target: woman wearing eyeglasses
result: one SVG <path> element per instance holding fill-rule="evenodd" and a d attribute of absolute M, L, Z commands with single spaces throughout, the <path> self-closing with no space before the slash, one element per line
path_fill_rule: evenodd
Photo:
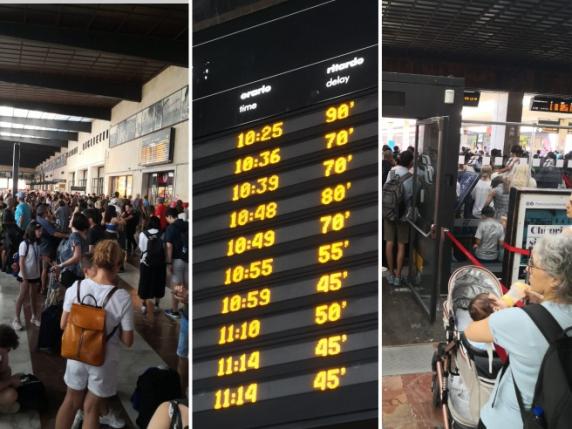
<path fill-rule="evenodd" d="M 472 322 L 464 333 L 469 340 L 477 342 L 494 343 L 502 347 L 508 352 L 510 364 L 503 376 L 498 378 L 488 403 L 481 409 L 481 421 L 479 428 L 493 429 L 497 428 L 510 429 L 522 429 L 523 425 L 515 390 L 514 383 L 519 387 L 525 408 L 530 408 L 541 364 L 548 347 L 548 343 L 531 318 L 520 308 L 509 308 L 492 314 L 484 320 Z M 527 293 L 529 301 L 540 303 L 545 307 L 564 329 L 572 325 L 572 258 L 572 234 L 562 234 L 557 236 L 544 236 L 536 243 L 529 261 L 528 271 L 531 290 Z"/>

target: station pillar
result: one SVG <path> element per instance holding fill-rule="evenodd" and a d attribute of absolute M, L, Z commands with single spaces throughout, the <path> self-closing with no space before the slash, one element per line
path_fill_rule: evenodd
<path fill-rule="evenodd" d="M 12 194 L 15 199 L 18 191 L 19 168 L 20 158 L 20 143 L 13 143 L 13 155 L 12 178 Z"/>
<path fill-rule="evenodd" d="M 522 122 L 522 112 L 523 108 L 522 104 L 524 96 L 524 92 L 509 92 L 508 96 L 507 113 L 506 122 Z M 503 152 L 503 156 L 509 156 L 511 146 L 515 144 L 519 144 L 520 138 L 520 127 L 513 125 L 507 125 L 506 130 Z"/>

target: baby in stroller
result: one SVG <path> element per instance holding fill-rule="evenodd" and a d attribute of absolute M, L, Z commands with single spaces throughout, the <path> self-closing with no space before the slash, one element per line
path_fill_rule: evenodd
<path fill-rule="evenodd" d="M 475 321 L 482 320 L 490 316 L 493 312 L 498 311 L 506 307 L 506 305 L 494 295 L 490 293 L 480 293 L 473 298 L 469 304 L 468 310 L 472 320 Z"/>
<path fill-rule="evenodd" d="M 481 407 L 486 403 L 493 388 L 496 376 L 502 365 L 491 344 L 477 343 L 467 340 L 463 333 L 466 327 L 474 320 L 484 319 L 493 312 L 506 307 L 502 300 L 502 289 L 496 277 L 488 270 L 475 266 L 466 266 L 459 269 L 452 274 L 449 281 L 449 289 L 447 299 L 443 306 L 443 318 L 447 342 L 440 343 L 433 359 L 434 379 L 434 404 L 443 408 L 445 428 L 458 428 L 465 429 L 477 427 Z"/>

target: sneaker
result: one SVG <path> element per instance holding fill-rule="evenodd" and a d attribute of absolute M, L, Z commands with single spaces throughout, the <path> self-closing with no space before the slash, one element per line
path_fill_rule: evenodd
<path fill-rule="evenodd" d="M 114 413 L 110 408 L 107 414 L 107 415 L 99 417 L 99 423 L 102 425 L 106 425 L 112 428 L 116 429 L 120 429 L 124 427 L 125 425 L 125 421 L 120 418 L 116 415 Z"/>
<path fill-rule="evenodd" d="M 42 326 L 41 325 L 41 322 L 34 316 L 32 316 L 31 320 L 30 318 L 30 323 L 35 326 L 38 327 Z"/>
<path fill-rule="evenodd" d="M 395 275 L 393 285 L 396 287 L 401 287 L 402 283 L 402 281 L 401 277 Z"/>
<path fill-rule="evenodd" d="M 170 309 L 164 311 L 164 314 L 168 317 L 174 320 L 178 320 L 180 317 L 179 312 L 174 311 Z"/>
<path fill-rule="evenodd" d="M 387 277 L 388 284 L 391 286 L 393 286 L 395 282 L 395 276 L 393 274 L 389 274 Z"/>
<path fill-rule="evenodd" d="M 155 303 L 153 310 L 154 313 L 159 313 L 161 310 L 159 303 Z"/>
<path fill-rule="evenodd" d="M 141 312 L 143 315 L 147 314 L 147 307 L 144 305 L 142 305 L 141 308 Z"/>
<path fill-rule="evenodd" d="M 18 319 L 14 319 L 11 324 L 12 328 L 16 331 L 22 331 L 23 329 L 23 327 L 21 323 Z"/>
<path fill-rule="evenodd" d="M 81 429 L 83 421 L 83 412 L 81 409 L 77 411 L 72 424 L 71 429 Z"/>
<path fill-rule="evenodd" d="M 17 414 L 20 409 L 20 404 L 17 402 L 12 403 L 14 404 L 8 405 L 4 405 L 0 406 L 0 414 Z"/>

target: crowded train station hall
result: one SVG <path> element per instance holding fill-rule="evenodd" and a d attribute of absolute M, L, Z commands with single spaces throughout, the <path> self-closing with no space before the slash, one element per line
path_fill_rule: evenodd
<path fill-rule="evenodd" d="M 570 43 L 572 12 L 564 0 L 176 0 L 109 2 L 0 3 L 0 429 L 572 429 L 572 50 Z"/>
<path fill-rule="evenodd" d="M 183 423 L 188 426 L 188 349 L 189 89 L 189 4 L 42 4 L 1 4 L 0 9 L 0 218 L 1 261 L 0 284 L 0 428 L 109 428 L 162 427 L 175 407 Z"/>

